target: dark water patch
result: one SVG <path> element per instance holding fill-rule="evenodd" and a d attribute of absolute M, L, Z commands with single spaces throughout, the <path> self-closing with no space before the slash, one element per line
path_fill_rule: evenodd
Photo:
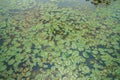
<path fill-rule="evenodd" d="M 18 9 L 9 9 L 9 12 L 12 13 L 18 13 L 22 10 Z"/>
<path fill-rule="evenodd" d="M 5 80 L 5 77 L 1 74 L 0 73 L 0 78 L 1 80 Z"/>
<path fill-rule="evenodd" d="M 6 22 L 6 25 L 7 23 L 9 19 L 10 18 L 6 17 L 2 20 Z"/>
<path fill-rule="evenodd" d="M 9 62 L 3 61 L 4 65 L 9 66 L 8 63 Z"/>
<path fill-rule="evenodd" d="M 112 17 L 115 21 L 116 23 L 120 23 L 120 18 L 117 16 L 112 16 Z M 120 14 L 119 13 L 119 15 L 120 15 Z"/>
<path fill-rule="evenodd" d="M 16 54 L 21 54 L 24 53 L 26 51 L 22 49 L 22 50 L 18 50 L 18 51 L 16 51 Z M 21 49 L 21 48 L 20 48 Z"/>
<path fill-rule="evenodd" d="M 15 25 L 15 30 L 17 30 L 21 32 L 24 31 L 20 28 L 22 27 L 16 26 Z"/>
<path fill-rule="evenodd" d="M 3 28 L 3 30 L 7 28 L 8 26 L 6 24 L 4 27 L 3 25 L 0 29 L 2 30 Z"/>
<path fill-rule="evenodd" d="M 2 46 L 5 41 L 5 39 L 4 38 L 0 38 L 0 46 Z"/>
<path fill-rule="evenodd" d="M 78 66 L 82 63 L 79 62 L 75 64 L 77 65 Z"/>
<path fill-rule="evenodd" d="M 79 56 L 82 56 L 83 57 L 82 53 L 83 55 L 83 51 L 79 51 Z"/>
<path fill-rule="evenodd" d="M 95 46 L 91 46 L 89 47 L 92 52 L 96 47 L 97 46 Z M 89 52 L 89 54 L 90 54 L 90 53 Z"/>
<path fill-rule="evenodd" d="M 7 68 L 6 69 L 8 72 L 10 69 L 14 70 L 14 66 L 12 64 L 10 65 L 7 63 L 9 62 L 3 61 L 4 62 L 4 66 L 5 64 Z"/>
<path fill-rule="evenodd" d="M 120 33 L 118 33 L 117 34 L 120 38 Z M 119 42 L 120 44 L 120 41 Z"/>
<path fill-rule="evenodd" d="M 117 55 L 113 53 L 111 53 L 107 51 L 104 51 L 112 57 L 115 58 L 117 58 Z"/>
<path fill-rule="evenodd" d="M 26 51 L 24 50 L 25 49 L 19 48 L 23 50 L 19 51 L 17 51 L 18 54 L 22 54 Z"/>
<path fill-rule="evenodd" d="M 89 73 L 84 74 L 84 76 L 89 76 L 93 73 L 92 72 L 91 70 Z"/>
<path fill-rule="evenodd" d="M 103 66 L 104 68 L 106 66 L 105 61 L 99 60 L 97 60 L 97 62 L 98 64 Z"/>
<path fill-rule="evenodd" d="M 35 58 L 39 58 L 42 59 L 43 57 L 38 54 L 40 53 L 36 53 L 35 56 Z"/>
<path fill-rule="evenodd" d="M 33 79 L 31 80 L 35 79 L 36 75 L 41 73 L 40 72 L 39 69 L 40 71 L 40 67 L 37 62 L 36 65 L 32 67 L 31 76 L 30 74 L 30 79 Z"/>
<path fill-rule="evenodd" d="M 96 60 L 95 59 L 92 55 L 93 54 L 87 53 L 89 54 L 89 58 L 86 58 L 86 61 L 83 63 L 86 64 L 90 69 L 94 69 L 94 65 L 92 64 L 94 64 Z"/>
<path fill-rule="evenodd" d="M 93 64 L 96 62 L 93 60 L 88 60 L 87 58 L 86 62 L 83 63 L 87 65 L 85 66 L 87 66 L 91 69 L 95 69 Z"/>
<path fill-rule="evenodd" d="M 108 38 L 112 36 L 116 36 L 114 35 L 117 33 L 113 32 L 109 34 Z"/>
<path fill-rule="evenodd" d="M 29 57 L 29 61 L 30 61 L 32 65 L 33 61 L 32 57 Z"/>
<path fill-rule="evenodd" d="M 67 58 L 71 57 L 73 55 L 71 54 L 67 54 L 66 57 Z"/>
<path fill-rule="evenodd" d="M 23 68 L 31 66 L 30 65 L 29 63 L 29 65 L 25 63 L 28 61 L 22 61 L 18 64 L 18 68 Z"/>
<path fill-rule="evenodd" d="M 120 54 L 120 49 L 117 49 L 117 53 Z"/>
<path fill-rule="evenodd" d="M 97 48 L 100 48 L 105 49 L 107 47 L 104 45 L 99 44 L 98 46 L 97 44 Z"/>
<path fill-rule="evenodd" d="M 35 44 L 32 43 L 31 50 L 34 50 L 35 48 Z"/>
<path fill-rule="evenodd" d="M 99 51 L 99 55 L 98 53 L 94 58 L 95 58 L 95 62 L 99 65 L 103 66 L 104 68 L 106 66 L 105 61 L 104 62 L 101 58 L 102 53 L 101 55 Z"/>
<path fill-rule="evenodd" d="M 47 62 L 46 63 L 42 63 L 46 66 L 48 67 L 43 67 L 42 66 L 43 70 L 51 69 L 52 66 L 53 68 L 54 64 L 53 62 L 52 64 Z"/>
<path fill-rule="evenodd" d="M 41 49 L 44 50 L 50 47 L 49 45 L 41 45 Z"/>
<path fill-rule="evenodd" d="M 120 48 L 120 40 L 118 41 L 117 41 L 119 45 Z M 120 38 L 120 34 L 119 32 L 119 36 Z"/>
<path fill-rule="evenodd" d="M 110 73 L 106 75 L 108 76 L 107 77 L 112 79 L 113 80 L 117 79 L 116 78 L 116 76 L 111 73 Z"/>
<path fill-rule="evenodd" d="M 11 56 L 9 60 L 14 59 L 15 59 L 15 55 Z"/>
<path fill-rule="evenodd" d="M 1 11 L 3 12 L 0 12 L 1 17 L 2 16 L 6 16 L 7 14 L 7 12 L 3 10 Z"/>
<path fill-rule="evenodd" d="M 6 45 L 8 49 L 12 46 L 14 46 L 14 44 L 12 44 L 13 39 L 12 39 L 6 44 L 8 45 Z"/>
<path fill-rule="evenodd" d="M 119 66 L 120 66 L 120 62 L 116 61 L 113 62 L 115 63 Z"/>
<path fill-rule="evenodd" d="M 39 71 L 40 67 L 36 62 L 36 65 L 32 67 L 32 71 L 35 71 L 33 72 L 38 71 Z"/>

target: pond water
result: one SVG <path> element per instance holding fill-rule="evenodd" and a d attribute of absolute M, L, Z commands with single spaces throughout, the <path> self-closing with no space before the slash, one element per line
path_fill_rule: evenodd
<path fill-rule="evenodd" d="M 58 6 L 63 7 L 77 7 L 75 6 L 85 7 L 94 8 L 94 7 L 93 3 L 92 5 L 90 1 L 80 0 L 71 1 L 65 0 L 67 1 L 59 2 L 58 1 Z"/>
<path fill-rule="evenodd" d="M 0 80 L 120 80 L 120 75 L 119 77 L 120 71 L 120 9 L 119 0 L 0 0 Z"/>

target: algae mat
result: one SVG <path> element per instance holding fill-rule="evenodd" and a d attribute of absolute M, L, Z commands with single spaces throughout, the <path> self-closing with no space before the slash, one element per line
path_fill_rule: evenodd
<path fill-rule="evenodd" d="M 119 1 L 114 2 L 112 5 L 102 7 L 95 7 L 95 9 L 91 11 L 88 7 L 81 8 L 80 5 L 75 7 L 59 7 L 54 0 L 47 2 L 47 0 L 42 2 L 37 2 L 33 0 L 23 0 L 19 1 L 11 0 L 8 5 L 4 5 L 4 8 L 0 7 L 0 80 L 120 80 L 120 10 Z"/>

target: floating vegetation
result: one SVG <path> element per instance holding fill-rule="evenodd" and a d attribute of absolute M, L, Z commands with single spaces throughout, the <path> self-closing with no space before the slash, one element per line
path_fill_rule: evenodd
<path fill-rule="evenodd" d="M 45 1 L 39 0 L 10 0 L 9 5 L 3 5 L 3 7 L 0 6 L 0 80 L 120 80 L 120 35 L 120 7 L 118 3 L 120 3 L 118 0 L 114 2 L 111 0 L 92 0 L 98 2 L 102 1 L 106 3 L 106 1 L 110 1 L 112 5 L 102 7 L 95 7 L 94 5 L 94 10 L 87 7 L 81 7 L 81 5 L 76 5 L 76 7 L 63 7 L 65 6 L 60 7 L 58 3 L 64 1 L 68 2 L 79 1 L 77 0 L 43 0 Z M 4 0 L 4 3 L 6 4 L 8 0 Z"/>

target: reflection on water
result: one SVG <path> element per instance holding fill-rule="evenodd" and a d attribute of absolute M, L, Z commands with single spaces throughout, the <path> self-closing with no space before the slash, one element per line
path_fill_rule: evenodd
<path fill-rule="evenodd" d="M 0 80 L 120 80 L 120 35 L 120 8 L 119 1 L 111 2 L 113 4 L 103 7 L 103 5 L 100 1 L 113 1 L 111 0 L 93 0 L 99 2 L 102 6 L 98 7 L 93 4 L 91 4 L 92 0 L 87 1 L 83 0 L 28 0 L 0 0 Z M 9 1 L 9 5 L 7 5 L 8 1 Z"/>

